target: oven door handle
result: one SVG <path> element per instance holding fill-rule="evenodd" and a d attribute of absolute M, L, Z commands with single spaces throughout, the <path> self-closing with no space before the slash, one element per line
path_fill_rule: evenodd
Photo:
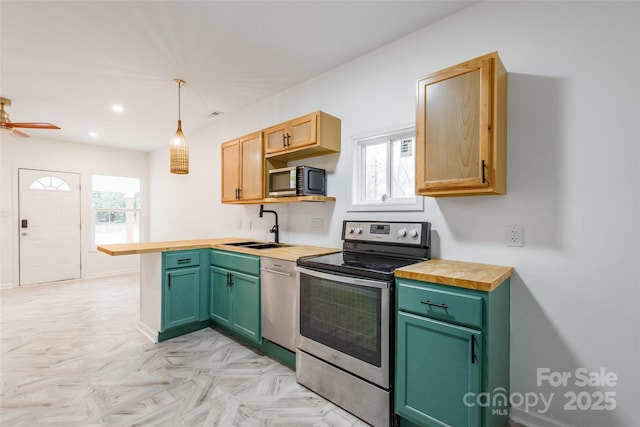
<path fill-rule="evenodd" d="M 366 287 L 384 289 L 389 289 L 389 283 L 385 281 L 371 280 L 339 275 L 337 274 L 327 273 L 296 266 L 296 270 L 302 274 L 307 274 L 307 275 L 323 279 L 342 283 Z"/>

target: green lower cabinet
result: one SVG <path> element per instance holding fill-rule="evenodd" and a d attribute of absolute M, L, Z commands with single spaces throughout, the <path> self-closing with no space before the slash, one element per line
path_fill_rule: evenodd
<path fill-rule="evenodd" d="M 242 273 L 235 272 L 231 274 L 232 306 L 232 328 L 241 334 L 253 341 L 258 343 L 262 342 L 260 324 L 261 319 L 260 294 L 260 282 L 258 277 Z"/>
<path fill-rule="evenodd" d="M 510 292 L 509 279 L 490 292 L 486 292 L 400 278 L 396 282 L 396 342 L 394 411 L 400 418 L 400 426 L 504 427 L 508 425 L 509 368 Z"/>
<path fill-rule="evenodd" d="M 190 323 L 197 322 L 199 317 L 200 291 L 200 267 L 190 267 L 166 271 L 164 280 L 166 285 L 164 294 L 163 321 L 163 330 L 186 325 Z"/>
<path fill-rule="evenodd" d="M 465 396 L 471 395 L 476 396 L 481 392 L 481 333 L 467 328 L 452 325 L 407 313 L 399 312 L 398 316 L 397 331 L 397 353 L 398 363 L 396 387 L 396 410 L 397 414 L 421 425 L 438 426 L 467 426 L 474 427 L 480 425 L 480 407 L 465 405 Z"/>
<path fill-rule="evenodd" d="M 210 285 L 211 289 L 210 294 L 210 318 L 221 325 L 229 327 L 231 326 L 231 287 L 229 286 L 230 274 L 229 270 L 211 266 L 210 269 Z"/>
<path fill-rule="evenodd" d="M 259 257 L 243 254 L 239 254 L 216 250 L 212 250 L 211 258 L 212 264 L 210 268 L 210 318 L 217 324 L 227 328 L 254 343 L 262 344 L 260 317 L 261 313 Z"/>
<path fill-rule="evenodd" d="M 206 260 L 209 250 L 185 250 L 181 251 L 170 251 L 162 254 L 162 279 L 161 326 L 158 336 L 159 342 L 172 338 L 210 326 L 211 322 L 209 315 L 209 285 L 208 264 Z"/>

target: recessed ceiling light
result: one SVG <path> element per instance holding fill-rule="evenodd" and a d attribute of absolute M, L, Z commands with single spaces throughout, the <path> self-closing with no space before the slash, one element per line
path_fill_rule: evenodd
<path fill-rule="evenodd" d="M 123 106 L 118 104 L 114 104 L 113 106 L 112 104 L 112 110 L 117 113 L 122 113 L 124 111 L 124 107 Z"/>
<path fill-rule="evenodd" d="M 89 136 L 93 138 L 96 138 L 100 135 L 96 132 L 89 132 Z"/>

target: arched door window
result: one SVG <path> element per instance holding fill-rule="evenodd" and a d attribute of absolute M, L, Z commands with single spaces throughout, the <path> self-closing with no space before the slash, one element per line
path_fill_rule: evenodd
<path fill-rule="evenodd" d="M 36 190 L 59 191 L 72 191 L 68 183 L 62 179 L 55 176 L 45 176 L 39 178 L 32 182 L 30 186 L 30 190 Z"/>

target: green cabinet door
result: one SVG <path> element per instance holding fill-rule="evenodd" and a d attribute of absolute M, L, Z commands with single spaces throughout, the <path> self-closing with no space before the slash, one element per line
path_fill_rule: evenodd
<path fill-rule="evenodd" d="M 199 317 L 200 291 L 200 267 L 189 267 L 187 268 L 180 268 L 173 270 L 165 270 L 164 275 L 164 287 L 163 298 L 164 302 L 163 311 L 163 330 L 197 322 Z"/>
<path fill-rule="evenodd" d="M 481 408 L 473 404 L 481 390 L 482 342 L 482 333 L 476 330 L 454 325 L 399 311 L 397 322 L 396 390 L 395 413 L 421 426 L 465 426 L 476 427 L 481 425 Z"/>
<path fill-rule="evenodd" d="M 231 327 L 231 301 L 230 272 L 224 269 L 212 266 L 210 268 L 210 318 L 215 321 L 225 326 Z"/>
<path fill-rule="evenodd" d="M 260 286 L 259 277 L 242 273 L 233 272 L 231 276 L 232 306 L 231 310 L 232 314 L 232 326 L 234 330 L 255 342 L 260 343 L 261 339 L 260 322 L 261 318 L 260 291 Z"/>
<path fill-rule="evenodd" d="M 260 274 L 260 257 L 215 249 L 210 251 L 210 319 L 249 340 L 258 344 L 262 344 L 261 329 Z"/>

